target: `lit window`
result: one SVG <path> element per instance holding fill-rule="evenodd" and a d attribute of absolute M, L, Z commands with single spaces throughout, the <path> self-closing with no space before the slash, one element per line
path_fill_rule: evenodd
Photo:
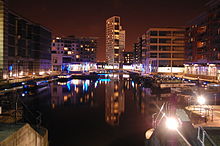
<path fill-rule="evenodd" d="M 68 100 L 68 96 L 64 96 L 64 101 L 67 101 Z"/>

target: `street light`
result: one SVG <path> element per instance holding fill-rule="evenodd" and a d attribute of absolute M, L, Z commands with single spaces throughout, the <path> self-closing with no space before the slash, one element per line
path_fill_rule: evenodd
<path fill-rule="evenodd" d="M 173 130 L 177 130 L 178 126 L 179 128 L 179 123 L 176 118 L 171 117 L 167 117 L 166 120 L 166 125 L 168 129 Z"/>
<path fill-rule="evenodd" d="M 174 131 L 174 130 L 177 131 L 177 132 L 181 138 L 185 141 L 188 146 L 192 146 L 189 142 L 180 132 L 178 128 L 180 127 L 180 123 L 176 118 L 172 117 L 167 117 L 166 120 L 166 125 L 168 129 Z"/>
<path fill-rule="evenodd" d="M 204 97 L 202 96 L 198 96 L 197 98 L 197 102 L 201 105 L 205 104 L 206 101 Z"/>

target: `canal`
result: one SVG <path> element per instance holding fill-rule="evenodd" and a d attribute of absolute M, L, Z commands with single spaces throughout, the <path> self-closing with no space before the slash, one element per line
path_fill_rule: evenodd
<path fill-rule="evenodd" d="M 120 146 L 124 145 L 129 146 L 143 146 L 145 141 L 145 133 L 151 126 L 151 115 L 155 112 L 155 108 L 151 102 L 152 93 L 150 88 L 144 88 L 130 79 L 128 74 L 110 74 L 108 75 L 103 75 L 102 78 L 96 81 L 88 80 L 80 80 L 74 79 L 68 82 L 54 82 L 45 87 L 38 89 L 37 93 L 30 93 L 22 97 L 22 99 L 31 111 L 35 112 L 39 110 L 42 115 L 42 125 L 48 129 L 49 133 L 49 146 L 88 146 L 86 145 L 94 146 Z"/>

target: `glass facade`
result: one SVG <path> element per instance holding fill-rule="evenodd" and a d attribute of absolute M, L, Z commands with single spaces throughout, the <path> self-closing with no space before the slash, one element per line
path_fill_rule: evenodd
<path fill-rule="evenodd" d="M 7 46 L 7 39 L 8 41 L 7 35 L 7 31 L 6 33 L 7 29 L 7 1 L 1 0 L 0 0 L 0 79 L 3 78 L 7 78 L 7 69 L 8 71 L 7 64 L 7 51 L 8 53 Z"/>
<path fill-rule="evenodd" d="M 22 76 L 36 74 L 43 72 L 50 71 L 51 66 L 50 61 L 51 57 L 50 54 L 51 32 L 46 28 L 40 25 L 34 23 L 22 17 L 15 13 L 7 10 L 7 1 L 0 0 L 0 5 L 0 78 L 6 78 Z"/>

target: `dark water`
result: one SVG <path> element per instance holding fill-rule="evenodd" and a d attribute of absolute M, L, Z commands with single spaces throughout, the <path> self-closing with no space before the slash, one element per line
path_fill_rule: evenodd
<path fill-rule="evenodd" d="M 52 83 L 47 87 L 41 88 L 36 95 L 32 95 L 24 97 L 24 100 L 32 111 L 40 111 L 42 114 L 42 125 L 48 129 L 49 133 L 49 144 L 52 146 L 120 146 L 124 145 L 129 146 L 143 146 L 145 141 L 145 133 L 147 129 L 151 128 L 151 116 L 155 110 L 151 103 L 150 92 L 152 91 L 148 88 L 144 88 L 127 78 L 127 75 L 121 75 L 115 74 L 106 79 L 102 79 L 97 81 L 81 80 L 72 80 L 66 83 L 62 83 L 56 82 Z"/>
<path fill-rule="evenodd" d="M 39 110 L 42 115 L 42 123 L 41 125 L 47 128 L 49 132 L 49 142 L 50 146 L 144 146 L 145 140 L 145 132 L 151 127 L 152 123 L 151 119 L 153 113 L 158 112 L 155 108 L 154 103 L 160 106 L 164 101 L 169 100 L 170 91 L 154 89 L 155 88 L 145 88 L 131 80 L 127 75 L 111 74 L 97 81 L 83 80 L 75 80 L 75 79 L 65 83 L 55 82 L 46 87 L 40 88 L 36 92 L 23 96 L 22 99 L 30 110 L 34 113 Z M 189 91 L 191 92 L 195 90 L 199 93 L 203 93 L 207 100 L 211 104 L 218 104 L 219 106 L 220 89 L 216 88 L 215 90 L 211 88 L 209 90 L 213 92 L 209 92 L 202 88 L 199 92 L 196 86 Z M 185 103 L 181 101 L 181 104 L 187 104 L 187 102 Z M 215 95 L 210 94 L 215 92 Z"/>

